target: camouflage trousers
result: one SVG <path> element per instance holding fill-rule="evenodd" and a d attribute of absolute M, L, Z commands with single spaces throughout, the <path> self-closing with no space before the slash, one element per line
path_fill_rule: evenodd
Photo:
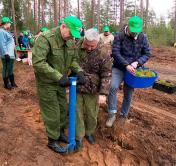
<path fill-rule="evenodd" d="M 49 86 L 38 85 L 38 94 L 40 107 L 41 113 L 45 126 L 48 137 L 49 137 L 56 140 L 57 139 L 59 138 L 60 134 L 60 129 L 65 128 L 66 128 L 67 122 L 67 107 L 66 92 L 65 88 L 64 88 L 57 86 Z"/>
<path fill-rule="evenodd" d="M 98 94 L 82 94 L 78 93 L 77 96 L 77 102 L 76 119 L 76 140 L 80 140 L 81 139 L 86 135 L 94 134 L 93 133 L 96 127 L 97 123 L 97 118 L 99 109 L 98 100 Z"/>

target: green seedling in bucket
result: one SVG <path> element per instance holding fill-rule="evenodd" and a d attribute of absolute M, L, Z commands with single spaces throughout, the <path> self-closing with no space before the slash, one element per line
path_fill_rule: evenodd
<path fill-rule="evenodd" d="M 135 74 L 135 76 L 140 77 L 154 77 L 155 75 L 155 73 L 153 71 L 142 69 L 138 70 L 137 70 Z"/>

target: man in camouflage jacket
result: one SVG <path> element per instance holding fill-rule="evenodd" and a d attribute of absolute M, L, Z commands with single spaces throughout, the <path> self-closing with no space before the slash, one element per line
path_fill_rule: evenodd
<path fill-rule="evenodd" d="M 92 28 L 85 32 L 85 37 L 79 43 L 79 52 L 78 50 L 79 59 L 78 61 L 81 67 L 84 71 L 86 81 L 85 85 L 78 85 L 77 90 L 77 111 L 76 134 L 76 141 L 77 145 L 76 146 L 79 151 L 82 147 L 82 140 L 84 136 L 92 145 L 95 141 L 93 135 L 95 129 L 97 124 L 97 117 L 99 108 L 98 104 L 106 102 L 106 97 L 108 94 L 110 84 L 111 74 L 111 64 L 112 64 L 110 56 L 108 54 L 108 50 L 104 46 L 100 44 L 99 34 L 97 30 Z"/>

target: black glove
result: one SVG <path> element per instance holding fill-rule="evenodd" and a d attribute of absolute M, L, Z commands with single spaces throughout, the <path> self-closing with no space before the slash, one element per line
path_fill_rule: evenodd
<path fill-rule="evenodd" d="M 81 70 L 80 72 L 77 73 L 77 84 L 80 85 L 84 85 L 86 82 L 84 74 Z"/>
<path fill-rule="evenodd" d="M 4 55 L 6 62 L 9 62 L 10 60 L 10 56 L 7 54 Z"/>
<path fill-rule="evenodd" d="M 62 87 L 66 87 L 70 85 L 70 82 L 67 76 L 68 75 L 63 75 L 59 81 L 59 85 Z"/>

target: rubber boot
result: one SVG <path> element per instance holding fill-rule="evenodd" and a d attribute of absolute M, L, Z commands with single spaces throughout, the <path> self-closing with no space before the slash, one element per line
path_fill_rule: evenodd
<path fill-rule="evenodd" d="M 13 74 L 9 76 L 10 81 L 12 88 L 14 88 L 18 87 L 15 82 L 14 79 L 14 75 Z"/>
<path fill-rule="evenodd" d="M 95 144 L 95 139 L 93 135 L 86 135 L 85 137 L 90 144 Z"/>
<path fill-rule="evenodd" d="M 83 147 L 83 142 L 81 138 L 80 140 L 76 140 L 76 145 L 75 149 L 78 151 L 82 151 L 81 150 Z"/>
<path fill-rule="evenodd" d="M 3 78 L 4 84 L 4 88 L 10 90 L 12 89 L 12 87 L 10 83 L 9 82 L 8 78 L 6 77 L 7 78 Z"/>

